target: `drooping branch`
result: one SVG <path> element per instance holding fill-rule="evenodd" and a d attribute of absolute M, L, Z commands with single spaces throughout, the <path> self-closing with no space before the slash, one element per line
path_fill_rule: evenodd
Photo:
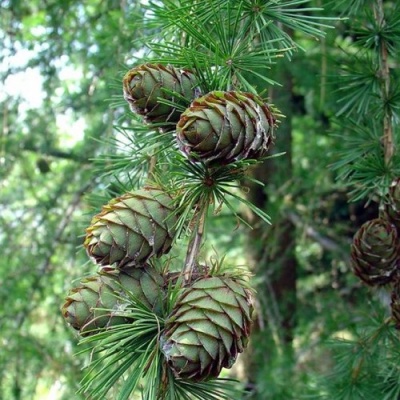
<path fill-rule="evenodd" d="M 383 110 L 384 114 L 383 119 L 383 140 L 385 160 L 386 165 L 388 165 L 394 154 L 394 145 L 393 130 L 390 111 L 385 106 L 386 102 L 388 101 L 390 89 L 390 75 L 388 57 L 388 49 L 384 38 L 381 36 L 379 39 L 380 54 L 378 56 L 378 71 L 381 82 L 381 91 L 380 89 L 381 100 L 384 107 Z M 383 30 L 386 24 L 383 5 L 383 0 L 376 0 L 374 7 L 374 14 L 375 20 L 380 30 Z"/>

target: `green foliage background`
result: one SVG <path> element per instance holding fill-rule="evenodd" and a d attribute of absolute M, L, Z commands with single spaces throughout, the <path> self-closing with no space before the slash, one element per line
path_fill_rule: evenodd
<path fill-rule="evenodd" d="M 122 99 L 121 79 L 125 71 L 148 56 L 141 43 L 152 40 L 160 31 L 159 23 L 175 16 L 164 11 L 185 1 L 151 1 L 152 16 L 145 2 L 108 0 L 27 2 L 9 0 L 1 3 L 0 75 L 3 88 L 0 98 L 0 332 L 0 399 L 79 399 L 77 392 L 87 358 L 74 355 L 78 351 L 76 335 L 64 324 L 59 308 L 72 282 L 94 271 L 82 248 L 82 236 L 91 216 L 104 202 L 137 182 L 131 163 L 137 160 L 129 132 L 142 129 L 140 121 L 134 121 Z M 370 53 L 358 50 L 370 39 L 361 28 L 371 22 L 363 11 L 373 1 L 360 0 L 348 2 L 295 1 L 265 2 L 247 0 L 240 3 L 249 12 L 267 2 L 270 11 L 258 20 L 261 28 L 270 19 L 274 21 L 267 35 L 259 37 L 260 47 L 251 54 L 242 54 L 240 46 L 246 32 L 231 30 L 233 48 L 221 48 L 214 42 L 215 62 L 222 62 L 235 50 L 242 84 L 250 90 L 255 82 L 272 97 L 277 91 L 282 69 L 289 71 L 291 77 L 290 100 L 293 111 L 281 125 L 291 123 L 290 157 L 293 172 L 280 171 L 274 179 L 264 175 L 269 202 L 267 211 L 272 217 L 272 228 L 268 228 L 268 243 L 260 243 L 272 254 L 281 247 L 274 240 L 282 214 L 289 218 L 296 228 L 295 254 L 297 261 L 297 319 L 293 342 L 294 357 L 287 357 L 284 344 L 273 338 L 280 333 L 272 317 L 259 327 L 268 334 L 256 335 L 252 347 L 268 353 L 268 363 L 259 363 L 254 376 L 246 376 L 239 365 L 234 372 L 243 382 L 249 378 L 256 386 L 260 399 L 297 399 L 308 396 L 330 399 L 380 398 L 383 382 L 389 386 L 387 399 L 397 399 L 400 387 L 394 366 L 385 362 L 398 356 L 398 339 L 392 328 L 385 330 L 381 325 L 388 315 L 387 294 L 370 293 L 349 271 L 349 247 L 352 235 L 364 221 L 377 215 L 377 204 L 364 196 L 373 197 L 398 171 L 374 170 L 357 181 L 348 179 L 357 163 L 364 151 L 373 151 L 379 142 L 379 126 L 370 129 L 379 113 L 374 104 L 374 74 L 364 68 Z M 250 264 L 255 250 L 248 246 L 249 229 L 224 209 L 210 224 L 207 252 L 227 255 L 228 262 Z M 179 65 L 200 56 L 208 19 L 215 10 L 210 6 L 209 13 L 201 16 L 204 26 L 192 27 L 195 40 L 172 49 L 153 42 L 156 58 Z M 278 18 L 281 4 L 316 19 L 306 19 L 304 23 L 311 30 L 313 21 L 332 26 L 323 37 L 317 37 L 297 24 L 285 27 L 285 40 L 275 44 L 272 40 L 282 34 L 283 21 Z M 39 71 L 43 81 L 43 101 L 34 109 L 23 99 L 33 86 L 23 73 Z M 346 379 L 358 365 L 356 358 L 345 359 L 345 355 L 357 353 L 359 343 L 367 343 L 368 354 L 360 353 L 370 369 L 363 372 L 356 386 Z M 394 9 L 391 30 L 384 36 L 395 46 L 399 43 L 399 9 L 395 2 L 387 1 L 385 7 Z M 393 72 L 393 95 L 391 108 L 394 120 L 398 123 L 398 72 Z M 378 330 L 386 335 L 382 346 L 367 338 Z M 256 275 L 254 279 L 260 289 L 268 293 L 268 284 Z M 393 71 L 399 66 L 398 50 L 394 47 L 392 52 Z M 369 148 L 359 149 L 365 132 L 370 135 Z M 287 57 L 273 58 L 276 49 L 288 48 Z M 17 81 L 23 83 L 20 94 L 14 90 Z M 369 118 L 365 125 L 359 122 L 363 113 Z M 216 8 L 225 1 L 215 0 L 210 2 Z M 339 392 L 344 383 L 349 382 L 348 391 Z M 308 8 L 321 6 L 325 9 L 311 12 Z M 175 33 L 163 30 L 166 40 Z M 348 203 L 350 190 L 356 202 Z M 341 17 L 327 22 L 323 17 Z M 231 70 L 226 67 L 227 85 Z M 259 75 L 248 73 L 258 67 Z M 242 207 L 240 211 L 244 216 L 249 211 Z M 206 79 L 210 90 L 214 81 Z"/>

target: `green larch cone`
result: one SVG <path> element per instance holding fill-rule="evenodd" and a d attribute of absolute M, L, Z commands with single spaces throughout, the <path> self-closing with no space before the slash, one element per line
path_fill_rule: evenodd
<path fill-rule="evenodd" d="M 400 178 L 396 178 L 392 183 L 389 189 L 389 203 L 386 207 L 386 213 L 388 218 L 396 227 L 400 231 Z"/>
<path fill-rule="evenodd" d="M 182 114 L 177 126 L 177 137 L 181 150 L 187 155 L 195 160 L 207 162 L 217 161 L 221 163 L 228 163 L 242 159 L 259 158 L 267 152 L 273 142 L 274 137 L 275 117 L 270 107 L 259 97 L 250 93 L 230 91 L 231 92 L 213 91 L 193 101 L 190 107 Z"/>
<path fill-rule="evenodd" d="M 103 207 L 100 213 L 93 217 L 91 224 L 86 230 L 87 234 L 84 243 L 89 255 L 100 265 L 110 265 L 115 264 L 119 268 L 141 265 L 153 256 L 160 256 L 167 253 L 170 249 L 175 235 L 175 226 L 178 218 L 173 212 L 172 200 L 170 196 L 160 189 L 150 188 L 145 188 L 133 192 L 127 193 L 117 198 L 113 199 Z"/>
<path fill-rule="evenodd" d="M 397 230 L 389 221 L 381 218 L 376 218 L 363 224 L 359 230 L 355 234 L 351 248 L 351 262 L 354 273 L 363 281 L 367 284 L 372 286 L 377 285 L 384 285 L 390 282 L 397 267 L 399 252 L 399 242 Z"/>
<path fill-rule="evenodd" d="M 191 71 L 183 69 L 179 69 L 172 66 L 166 66 L 159 64 L 145 64 L 134 68 L 127 72 L 123 79 L 123 91 L 124 97 L 128 102 L 132 111 L 144 116 L 146 122 L 153 123 L 161 123 L 164 130 L 170 130 L 175 129 L 175 124 L 179 120 L 181 113 L 177 108 L 171 105 L 163 104 L 158 100 L 161 98 L 178 105 L 185 105 L 189 103 L 198 95 L 197 85 L 195 76 Z M 171 92 L 180 94 L 174 96 Z"/>
<path fill-rule="evenodd" d="M 100 329 L 131 322 L 132 318 L 127 316 L 126 310 L 132 302 L 132 296 L 143 305 L 158 314 L 162 313 L 162 304 L 164 300 L 164 279 L 153 267 L 146 266 L 142 268 L 131 268 L 123 271 L 108 267 L 103 268 L 100 273 L 81 280 L 80 285 L 70 291 L 61 309 L 63 316 L 67 322 L 83 336 L 98 333 Z"/>
<path fill-rule="evenodd" d="M 391 308 L 392 318 L 394 321 L 397 329 L 400 329 L 400 280 L 397 280 L 393 286 L 391 298 Z"/>
<path fill-rule="evenodd" d="M 192 285 L 183 290 L 169 318 L 166 322 L 165 330 L 160 340 L 162 351 L 171 369 L 177 377 L 197 381 L 218 377 L 222 368 L 230 368 L 236 360 L 238 353 L 242 352 L 247 345 L 251 324 L 251 314 L 253 310 L 250 291 L 237 280 L 225 277 L 205 277 L 198 280 Z"/>

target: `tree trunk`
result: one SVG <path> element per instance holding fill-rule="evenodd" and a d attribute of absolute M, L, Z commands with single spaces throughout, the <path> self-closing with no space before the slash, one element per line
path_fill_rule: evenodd
<path fill-rule="evenodd" d="M 272 103 L 278 107 L 285 116 L 282 120 L 276 132 L 276 139 L 274 149 L 275 153 L 286 152 L 282 156 L 270 159 L 256 167 L 253 172 L 253 177 L 264 183 L 265 187 L 258 185 L 252 185 L 248 199 L 258 207 L 266 211 L 272 218 L 272 226 L 269 226 L 254 215 L 250 218 L 253 229 L 250 234 L 249 253 L 256 276 L 258 309 L 257 321 L 252 338 L 253 345 L 244 357 L 246 377 L 254 394 L 254 398 L 258 398 L 257 381 L 266 379 L 260 366 L 266 366 L 265 370 L 269 370 L 269 365 L 275 357 L 281 358 L 281 362 L 285 362 L 289 376 L 293 358 L 292 351 L 292 344 L 296 319 L 296 281 L 295 228 L 292 222 L 285 215 L 285 188 L 292 176 L 292 118 L 293 110 L 292 77 L 288 67 L 288 62 L 282 62 L 278 66 L 274 79 L 283 85 L 269 90 L 269 96 Z"/>

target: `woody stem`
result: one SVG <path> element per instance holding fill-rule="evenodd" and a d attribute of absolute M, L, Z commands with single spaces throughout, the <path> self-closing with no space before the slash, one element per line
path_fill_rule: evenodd
<path fill-rule="evenodd" d="M 203 238 L 208 207 L 208 200 L 202 206 L 197 218 L 195 229 L 190 240 L 184 266 L 183 273 L 186 281 L 190 281 L 193 271 L 196 266 L 196 262 L 200 249 Z"/>

